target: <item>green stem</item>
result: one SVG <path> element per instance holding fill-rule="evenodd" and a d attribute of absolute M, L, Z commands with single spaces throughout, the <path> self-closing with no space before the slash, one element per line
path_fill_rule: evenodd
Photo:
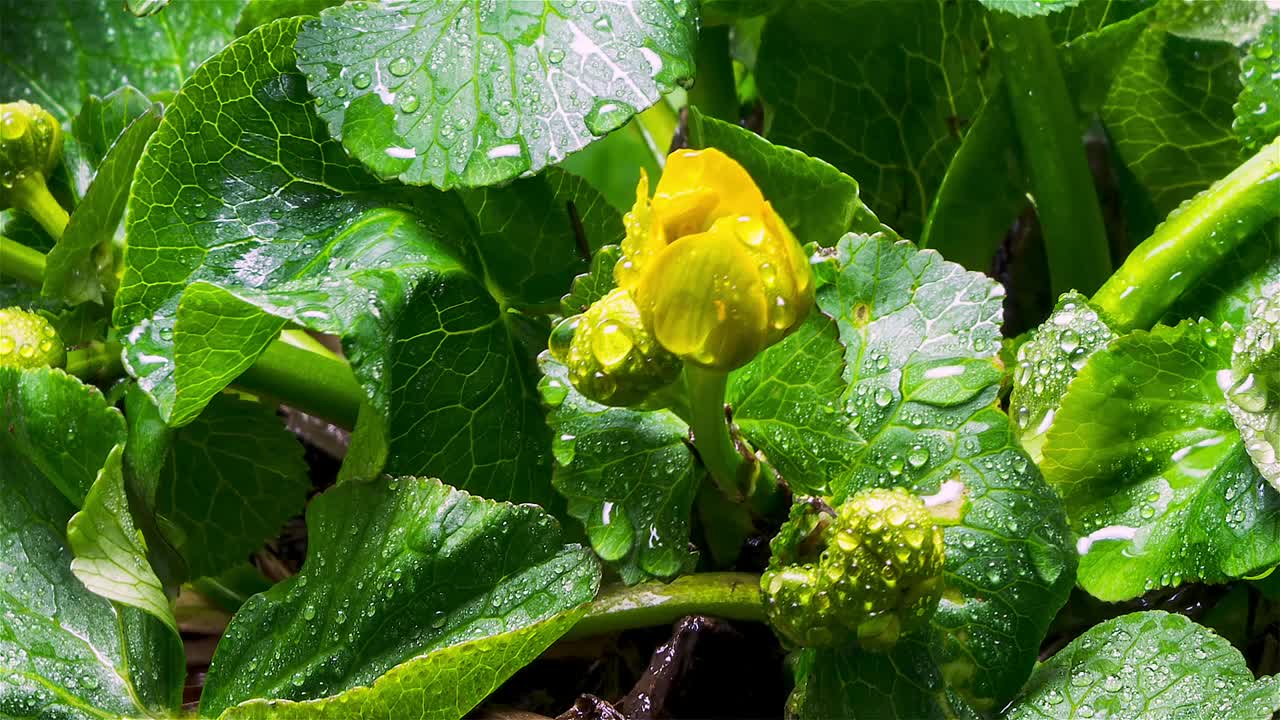
<path fill-rule="evenodd" d="M 1153 326 L 1173 303 L 1238 245 L 1268 222 L 1275 222 L 1280 213 L 1280 141 L 1279 137 L 1225 177 L 1171 213 L 1149 238 L 1131 252 L 1125 262 L 1093 297 L 1093 303 L 1107 314 L 1115 330 L 1123 332 Z"/>
<path fill-rule="evenodd" d="M 199 578 L 191 581 L 192 588 L 211 601 L 231 613 L 235 613 L 251 596 L 271 589 L 272 583 L 264 577 L 259 570 L 248 562 L 236 566 L 216 577 Z"/>
<path fill-rule="evenodd" d="M 295 408 L 326 419 L 345 428 L 354 428 L 364 393 L 347 363 L 330 355 L 323 355 L 277 340 L 271 344 L 255 363 L 234 381 L 234 385 L 250 392 L 272 396 Z"/>
<path fill-rule="evenodd" d="M 665 166 L 666 159 L 679 122 L 677 115 L 665 98 L 660 98 L 653 106 L 636 116 L 645 139 L 660 168 Z"/>
<path fill-rule="evenodd" d="M 694 444 L 705 466 L 716 485 L 730 500 L 741 501 L 749 489 L 745 487 L 742 479 L 744 459 L 731 438 L 725 414 L 725 396 L 728 374 L 705 369 L 689 364 L 684 370 L 690 405 L 688 423 L 693 433 Z"/>
<path fill-rule="evenodd" d="M 82 379 L 97 382 L 110 380 L 123 374 L 124 370 L 121 357 L 122 349 L 120 343 L 114 340 L 103 342 L 95 341 L 84 347 L 67 352 L 66 372 Z"/>
<path fill-rule="evenodd" d="M 670 624 L 687 615 L 707 615 L 731 620 L 760 621 L 765 620 L 765 610 L 759 587 L 759 576 L 745 573 L 701 573 L 681 577 L 670 583 L 652 582 L 630 587 L 618 587 L 607 589 L 590 605 L 586 615 L 566 634 L 565 639 L 574 639 L 631 629 Z"/>
<path fill-rule="evenodd" d="M 40 252 L 8 238 L 0 236 L 0 276 L 8 277 L 39 288 L 42 284 L 46 263 L 45 255 Z"/>
<path fill-rule="evenodd" d="M 69 220 L 69 214 L 48 191 L 44 177 L 36 173 L 31 173 L 17 180 L 9 190 L 9 198 L 13 206 L 30 214 L 55 241 L 61 239 Z"/>
<path fill-rule="evenodd" d="M 1111 272 L 1108 240 L 1075 112 L 1046 21 L 1042 17 L 1020 18 L 1001 11 L 988 14 L 998 52 L 1024 160 L 1034 193 L 1036 210 L 1049 258 L 1050 280 L 1055 296 L 1073 289 L 1089 294 L 1102 285 Z"/>
<path fill-rule="evenodd" d="M 705 27 L 699 35 L 696 53 L 696 82 L 688 92 L 688 104 L 697 108 L 704 114 L 735 124 L 739 122 L 739 105 L 730 49 L 729 26 Z"/>

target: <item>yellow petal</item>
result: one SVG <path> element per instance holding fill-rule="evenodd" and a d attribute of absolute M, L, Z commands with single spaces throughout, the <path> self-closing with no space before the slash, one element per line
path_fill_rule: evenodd
<path fill-rule="evenodd" d="M 669 237 L 676 238 L 692 232 L 706 231 L 722 216 L 759 215 L 764 199 L 755 183 L 743 167 L 719 150 L 712 148 L 703 150 L 677 150 L 669 156 L 662 176 L 656 188 L 653 204 L 655 214 L 661 218 Z"/>
<path fill-rule="evenodd" d="M 738 237 L 733 226 L 737 217 L 720 219 L 709 231 L 680 238 L 658 257 L 646 271 L 636 289 L 635 298 L 647 326 L 651 328 L 660 344 L 675 355 L 701 366 L 726 371 L 742 366 L 753 358 L 766 344 L 768 333 L 768 315 L 767 298 L 755 260 Z"/>

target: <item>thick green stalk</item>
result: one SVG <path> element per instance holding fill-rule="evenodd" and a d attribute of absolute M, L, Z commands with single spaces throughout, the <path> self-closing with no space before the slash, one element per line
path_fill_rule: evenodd
<path fill-rule="evenodd" d="M 736 501 L 744 498 L 750 488 L 744 487 L 742 478 L 744 459 L 731 437 L 724 409 L 728 373 L 707 370 L 690 364 L 685 368 L 685 378 L 689 399 L 689 416 L 687 420 L 693 433 L 694 444 L 705 466 L 716 485 L 728 498 Z"/>
<path fill-rule="evenodd" d="M 765 618 L 765 609 L 759 586 L 759 576 L 745 573 L 700 573 L 681 577 L 670 583 L 652 582 L 630 587 L 623 586 L 605 590 L 589 607 L 587 614 L 566 634 L 566 640 L 632 629 L 670 624 L 682 617 L 695 614 L 734 620 L 763 622 Z"/>
<path fill-rule="evenodd" d="M 1001 11 L 988 14 L 993 32 L 1024 161 L 1031 180 L 1037 214 L 1046 245 L 1052 289 L 1055 295 L 1074 289 L 1088 294 L 1101 286 L 1111 272 L 1108 240 L 1073 104 L 1059 65 L 1056 48 L 1043 17 L 1019 18 Z"/>
<path fill-rule="evenodd" d="M 49 192 L 43 176 L 33 173 L 25 176 L 16 181 L 8 191 L 8 197 L 13 206 L 30 214 L 45 230 L 50 236 L 56 240 L 61 238 L 69 221 L 69 214 Z"/>
<path fill-rule="evenodd" d="M 82 379 L 97 382 L 109 380 L 118 377 L 124 373 L 121 356 L 122 347 L 115 339 L 104 342 L 93 341 L 87 346 L 67 352 L 66 372 Z"/>
<path fill-rule="evenodd" d="M 688 93 L 688 104 L 697 108 L 705 114 L 735 124 L 739 122 L 739 107 L 732 59 L 730 53 L 729 26 L 705 27 L 699 35 L 696 53 L 696 81 Z"/>
<path fill-rule="evenodd" d="M 1118 332 L 1152 327 L 1179 297 L 1211 270 L 1234 248 L 1269 222 L 1277 222 L 1280 217 L 1280 141 L 1279 137 L 1229 174 L 1172 212 L 1150 237 L 1132 251 L 1124 263 L 1093 297 L 1093 303 L 1106 313 Z"/>
<path fill-rule="evenodd" d="M 0 235 L 0 277 L 7 277 L 34 286 L 39 287 L 43 281 L 46 264 L 45 254 Z"/>
<path fill-rule="evenodd" d="M 234 385 L 250 392 L 272 396 L 289 405 L 349 429 L 354 428 L 364 394 L 347 363 L 330 355 L 317 353 L 280 341 L 272 343 L 253 365 L 234 381 Z"/>

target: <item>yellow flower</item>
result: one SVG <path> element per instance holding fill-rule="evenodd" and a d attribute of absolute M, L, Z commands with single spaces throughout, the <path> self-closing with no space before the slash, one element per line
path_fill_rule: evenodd
<path fill-rule="evenodd" d="M 623 257 L 615 269 L 615 280 L 634 297 L 642 319 L 661 345 L 678 357 L 702 367 L 726 372 L 746 364 L 759 352 L 783 338 L 804 320 L 815 299 L 812 272 L 800 245 L 741 165 L 716 149 L 682 150 L 672 153 L 651 201 L 648 195 L 648 177 L 642 172 L 634 208 L 627 215 Z"/>

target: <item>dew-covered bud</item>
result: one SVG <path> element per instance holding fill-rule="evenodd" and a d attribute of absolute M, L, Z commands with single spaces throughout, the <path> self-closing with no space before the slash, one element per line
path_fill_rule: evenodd
<path fill-rule="evenodd" d="M 642 174 L 634 208 L 627 215 L 623 257 L 615 269 L 615 280 L 632 294 L 642 318 L 662 346 L 680 358 L 705 368 L 726 372 L 746 364 L 763 349 L 779 341 L 803 321 L 814 304 L 814 281 L 808 261 L 797 241 L 741 165 L 714 148 L 700 151 L 682 150 L 672 153 L 652 199 L 648 195 L 648 178 Z"/>
<path fill-rule="evenodd" d="M 772 543 L 772 560 L 761 581 L 770 621 L 779 634 L 799 646 L 817 647 L 841 644 L 855 638 L 864 649 L 882 651 L 894 646 L 901 636 L 924 629 L 941 599 L 944 549 L 943 532 L 920 498 L 903 489 L 873 489 L 860 492 L 834 510 L 817 501 L 796 501 L 789 519 Z"/>
<path fill-rule="evenodd" d="M 0 367 L 36 368 L 48 366 L 61 367 L 65 365 L 66 359 L 65 347 L 52 325 L 40 315 L 17 308 L 11 307 L 0 309 Z"/>
<path fill-rule="evenodd" d="M 52 172 L 61 152 L 61 127 L 55 118 L 39 106 L 23 101 L 0 104 L 0 207 L 14 207 L 14 200 L 10 196 L 14 187 L 30 177 L 43 184 Z"/>
<path fill-rule="evenodd" d="M 629 293 L 622 289 L 616 289 L 591 305 L 585 313 L 563 321 L 553 332 L 550 344 L 552 353 L 566 365 L 570 381 L 587 398 L 609 406 L 629 406 L 639 404 L 652 393 L 668 385 L 678 377 L 682 368 L 680 360 L 659 345 L 641 321 L 639 312 Z"/>

